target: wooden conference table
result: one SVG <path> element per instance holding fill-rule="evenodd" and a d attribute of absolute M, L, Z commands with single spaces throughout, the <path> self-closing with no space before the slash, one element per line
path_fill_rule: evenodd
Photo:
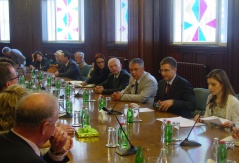
<path fill-rule="evenodd" d="M 88 106 L 90 114 L 90 125 L 99 132 L 99 137 L 85 138 L 78 138 L 75 134 L 73 138 L 74 143 L 73 148 L 69 151 L 68 155 L 70 158 L 69 162 L 76 163 L 133 163 L 134 161 L 135 155 L 125 156 L 121 156 L 116 153 L 116 148 L 110 148 L 106 147 L 107 141 L 108 127 L 115 127 L 118 129 L 119 125 L 113 115 L 109 115 L 109 121 L 103 124 L 98 122 L 98 102 L 88 102 Z M 195 140 L 203 145 L 196 147 L 183 147 L 178 144 L 181 142 L 174 142 L 167 145 L 168 153 L 168 163 L 205 163 L 210 156 L 210 146 L 212 145 L 214 137 L 218 137 L 220 140 L 232 134 L 225 131 L 207 126 L 202 126 L 200 127 L 195 127 L 189 136 L 189 140 Z M 168 118 L 177 116 L 172 114 L 163 112 L 154 111 L 152 112 L 146 112 L 140 113 L 140 118 L 142 122 L 133 123 L 129 125 L 129 139 L 134 146 L 142 146 L 146 162 L 147 163 L 147 158 L 151 156 L 159 156 L 162 147 L 161 138 L 161 122 L 156 120 L 156 118 Z M 71 98 L 73 103 L 73 110 L 81 110 L 83 103 L 83 99 L 72 96 Z M 234 151 L 228 152 L 228 159 L 234 160 L 239 163 L 239 148 L 235 146 Z M 180 135 L 181 139 L 185 139 L 187 136 L 191 128 L 180 128 Z M 115 110 L 123 111 L 124 105 L 130 102 L 120 102 L 115 106 Z M 71 124 L 73 123 L 72 118 L 61 118 L 61 122 Z M 97 101 L 99 95 L 94 93 L 91 97 Z M 142 107 L 152 108 L 153 107 L 142 104 L 138 104 Z M 119 120 L 123 120 L 121 116 L 118 116 Z M 112 106 L 116 103 L 112 102 Z M 66 77 L 65 80 L 69 80 Z"/>
<path fill-rule="evenodd" d="M 118 129 L 119 126 L 114 116 L 109 114 L 109 121 L 104 124 L 98 122 L 98 106 L 97 102 L 89 102 L 88 104 L 90 115 L 90 125 L 94 128 L 99 132 L 99 137 L 85 138 L 78 138 L 75 134 L 74 138 L 74 146 L 70 151 L 68 155 L 72 161 L 69 162 L 96 163 L 133 163 L 135 155 L 126 156 L 122 157 L 116 153 L 116 148 L 110 148 L 106 147 L 107 141 L 108 127 L 115 127 Z M 171 163 L 177 162 L 194 163 L 205 163 L 208 158 L 210 158 L 210 147 L 213 141 L 213 137 L 219 137 L 217 138 L 222 139 L 230 135 L 230 133 L 214 128 L 207 126 L 202 126 L 200 127 L 195 127 L 191 133 L 189 140 L 194 140 L 202 144 L 201 146 L 197 147 L 183 147 L 179 146 L 179 142 L 174 142 L 167 145 L 168 153 L 168 162 Z M 161 132 L 160 130 L 162 122 L 156 120 L 156 118 L 166 118 L 175 117 L 175 115 L 168 113 L 155 111 L 153 112 L 146 112 L 140 113 L 140 119 L 142 119 L 142 122 L 137 122 L 130 124 L 129 129 L 129 138 L 131 142 L 134 146 L 142 146 L 144 150 L 144 155 L 147 163 L 147 158 L 151 156 L 159 156 L 162 147 L 161 138 Z M 239 162 L 239 151 L 238 147 L 235 147 L 233 152 L 230 151 L 228 158 Z M 72 100 L 74 104 L 73 109 L 78 110 L 82 107 L 83 103 L 82 98 L 74 98 L 73 96 Z M 186 138 L 191 128 L 180 128 L 180 136 L 182 139 Z M 122 111 L 126 102 L 119 102 L 114 109 Z M 61 122 L 72 124 L 72 118 L 64 118 Z M 94 93 L 93 98 L 98 100 L 98 95 Z M 142 104 L 138 104 L 142 107 L 149 107 Z M 123 120 L 121 116 L 118 116 L 119 120 Z M 114 105 L 114 101 L 112 105 Z"/>

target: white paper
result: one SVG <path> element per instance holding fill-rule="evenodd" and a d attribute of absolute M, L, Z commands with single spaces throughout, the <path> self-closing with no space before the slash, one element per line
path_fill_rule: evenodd
<path fill-rule="evenodd" d="M 192 127 L 194 125 L 195 121 L 194 120 L 186 119 L 188 118 L 179 117 L 175 117 L 173 118 L 157 118 L 157 120 L 162 121 L 163 121 L 163 119 L 169 120 L 172 122 L 170 123 L 176 122 L 180 122 L 180 127 Z M 195 127 L 196 126 L 202 126 L 206 124 L 201 123 L 196 123 Z"/>
<path fill-rule="evenodd" d="M 215 116 L 211 116 L 209 117 L 201 118 L 199 119 L 207 122 L 209 122 L 220 125 L 221 124 L 223 124 L 225 122 L 229 121 L 229 120 L 221 118 Z"/>
<path fill-rule="evenodd" d="M 153 112 L 154 110 L 147 108 L 140 108 L 140 112 Z"/>
<path fill-rule="evenodd" d="M 69 82 L 74 85 L 81 86 L 82 86 L 83 81 L 67 81 L 65 82 Z"/>

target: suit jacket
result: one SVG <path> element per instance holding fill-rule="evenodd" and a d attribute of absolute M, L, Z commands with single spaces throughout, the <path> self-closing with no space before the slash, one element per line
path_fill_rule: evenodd
<path fill-rule="evenodd" d="M 2 161 L 9 163 L 47 163 L 45 162 L 52 163 L 62 162 L 63 163 L 69 161 L 69 157 L 65 157 L 63 161 L 55 161 L 51 159 L 47 152 L 43 157 L 43 159 L 39 157 L 28 143 L 24 140 L 11 131 L 7 132 L 9 133 L 0 136 L 0 157 Z"/>
<path fill-rule="evenodd" d="M 58 71 L 59 71 L 59 75 L 57 76 L 61 77 L 65 77 L 69 78 L 73 80 L 82 80 L 82 75 L 81 77 L 80 71 L 76 63 L 74 62 L 76 61 L 70 60 L 67 66 L 65 65 L 62 66 Z"/>
<path fill-rule="evenodd" d="M 111 73 L 108 77 L 103 83 L 99 84 L 99 85 L 104 87 L 104 89 L 102 93 L 105 94 L 111 94 L 115 92 L 123 90 L 128 84 L 129 82 L 130 74 L 125 70 L 121 70 L 119 75 L 118 78 L 114 79 L 114 74 Z"/>
<path fill-rule="evenodd" d="M 168 112 L 187 118 L 191 118 L 192 117 L 191 112 L 195 110 L 196 107 L 195 94 L 192 86 L 188 81 L 181 77 L 177 75 L 174 80 L 171 86 L 170 85 L 170 90 L 168 96 L 166 97 L 165 93 L 167 82 L 164 80 L 159 81 L 157 93 L 154 100 L 156 102 L 158 102 L 158 100 L 164 101 L 165 100 L 171 99 L 175 102 L 174 103 L 168 110 Z"/>
<path fill-rule="evenodd" d="M 96 71 L 95 68 L 93 74 L 92 72 L 92 77 L 87 80 L 86 79 L 86 83 L 91 84 L 95 84 L 97 85 L 103 82 L 107 79 L 109 74 L 110 74 L 109 68 L 106 68 L 106 67 L 100 71 Z"/>
<path fill-rule="evenodd" d="M 133 88 L 132 85 L 135 85 L 135 80 L 132 76 L 130 77 L 129 84 L 125 89 L 121 91 L 122 95 L 124 92 L 125 94 L 121 96 L 121 101 L 139 102 L 142 103 L 153 104 L 154 96 L 156 95 L 157 85 L 158 84 L 156 80 L 150 73 L 146 72 L 145 71 L 142 75 L 138 84 L 138 90 L 137 88 L 138 94 L 135 94 L 135 86 Z"/>

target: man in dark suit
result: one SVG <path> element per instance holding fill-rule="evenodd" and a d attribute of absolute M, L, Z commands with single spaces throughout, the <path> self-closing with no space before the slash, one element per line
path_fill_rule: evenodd
<path fill-rule="evenodd" d="M 56 98 L 52 95 L 44 93 L 36 93 L 27 96 L 20 100 L 18 105 L 16 109 L 15 118 L 15 124 L 12 130 L 5 134 L 0 136 L 0 156 L 2 161 L 10 163 L 18 162 L 19 163 L 31 163 L 58 162 L 66 162 L 70 159 L 65 155 L 69 152 L 63 148 L 66 143 L 68 134 L 63 131 L 59 128 L 55 126 L 58 119 L 58 103 Z M 41 154 L 39 148 L 49 140 L 52 148 L 43 156 Z"/>
<path fill-rule="evenodd" d="M 195 110 L 196 107 L 195 96 L 192 85 L 186 80 L 176 74 L 177 68 L 177 63 L 175 59 L 171 57 L 165 57 L 160 63 L 160 70 L 159 70 L 163 78 L 163 80 L 159 81 L 157 93 L 154 100 L 154 107 L 158 108 L 158 110 L 163 111 L 167 111 L 174 114 L 182 116 L 182 117 L 191 118 L 191 112 Z"/>
<path fill-rule="evenodd" d="M 82 80 L 82 75 L 81 77 L 80 71 L 76 63 L 74 62 L 76 61 L 71 60 L 71 56 L 69 52 L 65 51 L 62 51 L 62 54 L 61 61 L 63 64 L 63 65 L 59 70 L 55 72 L 55 76 L 64 77 L 71 78 L 69 79 L 76 80 Z"/>
<path fill-rule="evenodd" d="M 108 62 L 108 66 L 111 72 L 106 80 L 102 83 L 95 87 L 95 89 L 96 93 L 103 94 L 111 94 L 115 92 L 123 90 L 128 84 L 129 82 L 130 75 L 126 70 L 122 69 L 122 66 L 119 60 L 120 59 L 115 58 L 111 58 Z"/>

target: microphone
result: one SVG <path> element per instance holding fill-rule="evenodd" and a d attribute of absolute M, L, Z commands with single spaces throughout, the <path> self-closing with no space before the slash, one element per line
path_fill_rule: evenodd
<path fill-rule="evenodd" d="M 119 111 L 114 110 L 114 108 L 118 103 L 124 95 L 127 91 L 128 93 L 128 89 L 129 90 L 133 87 L 134 87 L 134 84 L 132 84 L 127 90 L 126 88 L 126 92 L 125 90 L 124 92 L 120 98 L 114 105 L 110 111 L 108 111 L 108 114 L 113 115 L 113 114 L 116 115 L 122 115 L 123 113 Z"/>
<path fill-rule="evenodd" d="M 129 149 L 120 149 L 122 150 L 117 149 L 116 152 L 118 154 L 122 156 L 132 155 L 136 153 L 137 152 L 137 148 L 134 146 L 133 146 L 124 130 L 122 126 L 121 125 L 119 120 L 115 114 L 111 114 L 114 115 L 117 121 L 120 126 L 120 127 L 123 132 L 123 133 L 127 139 L 128 143 L 129 141 L 130 147 Z M 102 108 L 102 109 L 107 112 L 110 113 L 111 111 L 110 109 L 110 111 L 105 107 Z"/>
<path fill-rule="evenodd" d="M 191 132 L 195 126 L 200 117 L 200 113 L 196 120 L 189 133 L 187 137 L 186 139 L 185 137 L 185 141 L 184 139 L 180 144 L 180 146 L 201 146 L 201 144 L 197 142 L 192 140 L 188 140 L 188 138 L 191 133 Z M 209 104 L 216 100 L 216 98 L 214 95 L 210 100 L 205 106 L 204 108 L 206 108 L 208 104 Z"/>

